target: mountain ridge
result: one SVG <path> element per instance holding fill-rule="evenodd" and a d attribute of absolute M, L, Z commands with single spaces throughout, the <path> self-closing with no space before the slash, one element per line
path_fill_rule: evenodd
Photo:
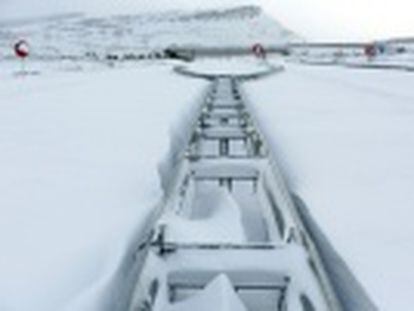
<path fill-rule="evenodd" d="M 260 6 L 250 5 L 214 9 L 169 11 L 159 12 L 151 14 L 129 14 L 111 15 L 104 17 L 98 17 L 85 14 L 69 14 L 54 16 L 49 16 L 42 19 L 25 20 L 20 22 L 4 23 L 0 35 L 0 54 L 11 54 L 10 47 L 15 39 L 26 38 L 31 44 L 36 55 L 84 55 L 88 53 L 103 54 L 115 51 L 130 51 L 162 49 L 172 45 L 187 45 L 209 47 L 236 46 L 250 46 L 258 41 L 264 45 L 273 45 L 297 40 L 298 36 L 266 14 Z"/>

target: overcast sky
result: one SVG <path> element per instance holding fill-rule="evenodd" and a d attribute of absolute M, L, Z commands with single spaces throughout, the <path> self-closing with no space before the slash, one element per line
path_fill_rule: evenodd
<path fill-rule="evenodd" d="M 410 36 L 414 37 L 414 0 L 263 0 L 262 3 L 268 10 L 282 22 L 291 28 L 311 39 L 348 40 L 366 40 L 396 36 Z"/>
<path fill-rule="evenodd" d="M 395 36 L 414 36 L 414 0 L 88 0 L 0 0 L 0 18 L 49 14 L 58 12 L 85 11 L 100 14 L 134 12 L 145 10 L 152 10 L 182 8 L 187 8 L 191 9 L 201 7 L 228 6 L 232 4 L 260 4 L 277 19 L 289 28 L 311 40 L 369 40 L 377 38 L 385 38 Z"/>

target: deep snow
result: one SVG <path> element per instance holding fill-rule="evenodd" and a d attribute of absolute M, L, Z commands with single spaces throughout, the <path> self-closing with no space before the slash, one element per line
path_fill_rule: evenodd
<path fill-rule="evenodd" d="M 193 110 L 206 82 L 174 75 L 168 66 L 145 63 L 111 70 L 98 63 L 31 63 L 29 69 L 37 74 L 26 77 L 13 75 L 17 64 L 1 62 L 0 111 L 0 310 L 92 310 L 100 303 L 99 289 L 104 288 L 118 267 L 133 232 L 145 222 L 146 215 L 162 196 L 156 167 L 170 148 L 170 127 L 179 116 Z M 257 82 L 246 83 L 247 94 L 287 173 L 293 190 L 304 200 L 317 221 L 382 310 L 404 310 L 410 307 L 414 276 L 411 265 L 414 254 L 413 244 L 414 232 L 411 228 L 414 172 L 414 136 L 413 75 L 409 73 L 306 66 L 288 64 L 285 72 Z M 263 68 L 263 64 L 243 59 L 239 67 L 238 61 L 214 64 L 208 61 L 196 64 L 195 68 L 225 71 L 237 69 L 244 73 Z"/>
<path fill-rule="evenodd" d="M 169 148 L 170 128 L 180 115 L 195 103 L 205 84 L 202 80 L 190 80 L 173 74 L 169 66 L 147 64 L 128 68 L 71 73 L 45 72 L 35 76 L 18 77 L 8 74 L 1 75 L 0 101 L 0 310 L 54 310 L 62 310 L 68 306 L 70 310 L 90 310 L 100 299 L 98 294 L 86 300 L 89 306 L 81 305 L 71 308 L 72 303 L 96 286 L 104 287 L 117 268 L 134 231 L 145 222 L 146 216 L 162 196 L 157 170 L 158 163 L 163 159 Z"/>
<path fill-rule="evenodd" d="M 245 306 L 234 290 L 232 283 L 226 275 L 222 274 L 209 283 L 201 293 L 190 299 L 172 306 L 166 307 L 166 311 L 192 311 L 197 309 L 198 311 L 209 310 L 213 309 L 219 311 L 247 311 Z"/>
<path fill-rule="evenodd" d="M 334 67 L 301 66 L 288 64 L 285 72 L 267 79 L 245 85 L 246 92 L 266 134 L 273 145 L 273 150 L 284 167 L 293 189 L 305 202 L 316 220 L 363 284 L 381 310 L 405 310 L 410 309 L 414 284 L 414 272 L 412 265 L 414 254 L 414 232 L 412 224 L 414 195 L 412 189 L 414 178 L 414 92 L 412 88 L 414 75 L 396 71 L 350 69 Z"/>

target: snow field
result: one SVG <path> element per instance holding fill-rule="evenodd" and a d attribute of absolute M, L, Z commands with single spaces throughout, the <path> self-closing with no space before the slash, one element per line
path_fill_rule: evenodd
<path fill-rule="evenodd" d="M 0 216 L 0 298 L 2 310 L 61 310 L 75 299 L 96 286 L 104 287 L 118 266 L 136 228 L 145 222 L 146 216 L 162 196 L 157 170 L 158 164 L 168 151 L 170 128 L 182 111 L 188 110 L 204 86 L 204 81 L 184 79 L 172 73 L 168 66 L 146 65 L 133 68 L 64 74 L 46 72 L 36 76 L 19 77 L 3 75 L 0 90 Z M 88 307 L 78 305 L 70 310 L 89 310 L 102 299 L 96 291 L 94 297 L 87 298 Z"/>
<path fill-rule="evenodd" d="M 410 87 L 414 81 L 414 75 L 393 71 L 379 71 L 288 65 L 285 73 L 263 80 L 245 85 L 246 91 L 279 160 L 283 164 L 293 189 L 305 202 L 316 220 L 352 269 L 381 310 L 406 310 L 411 303 L 411 290 L 414 286 L 414 273 L 411 267 L 414 254 L 412 221 L 414 196 L 411 187 L 414 180 L 414 130 L 414 93 Z"/>

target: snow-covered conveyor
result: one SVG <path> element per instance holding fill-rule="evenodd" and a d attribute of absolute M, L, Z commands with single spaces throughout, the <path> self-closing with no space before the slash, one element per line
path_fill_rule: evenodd
<path fill-rule="evenodd" d="M 138 250 L 147 254 L 128 310 L 135 311 L 153 310 L 158 311 L 246 310 L 253 311 L 283 311 L 291 310 L 306 311 L 343 310 L 315 245 L 301 218 L 299 212 L 265 141 L 244 103 L 237 78 L 230 76 L 218 76 L 213 79 L 184 155 L 177 166 L 177 172 L 159 218 L 147 242 Z"/>

